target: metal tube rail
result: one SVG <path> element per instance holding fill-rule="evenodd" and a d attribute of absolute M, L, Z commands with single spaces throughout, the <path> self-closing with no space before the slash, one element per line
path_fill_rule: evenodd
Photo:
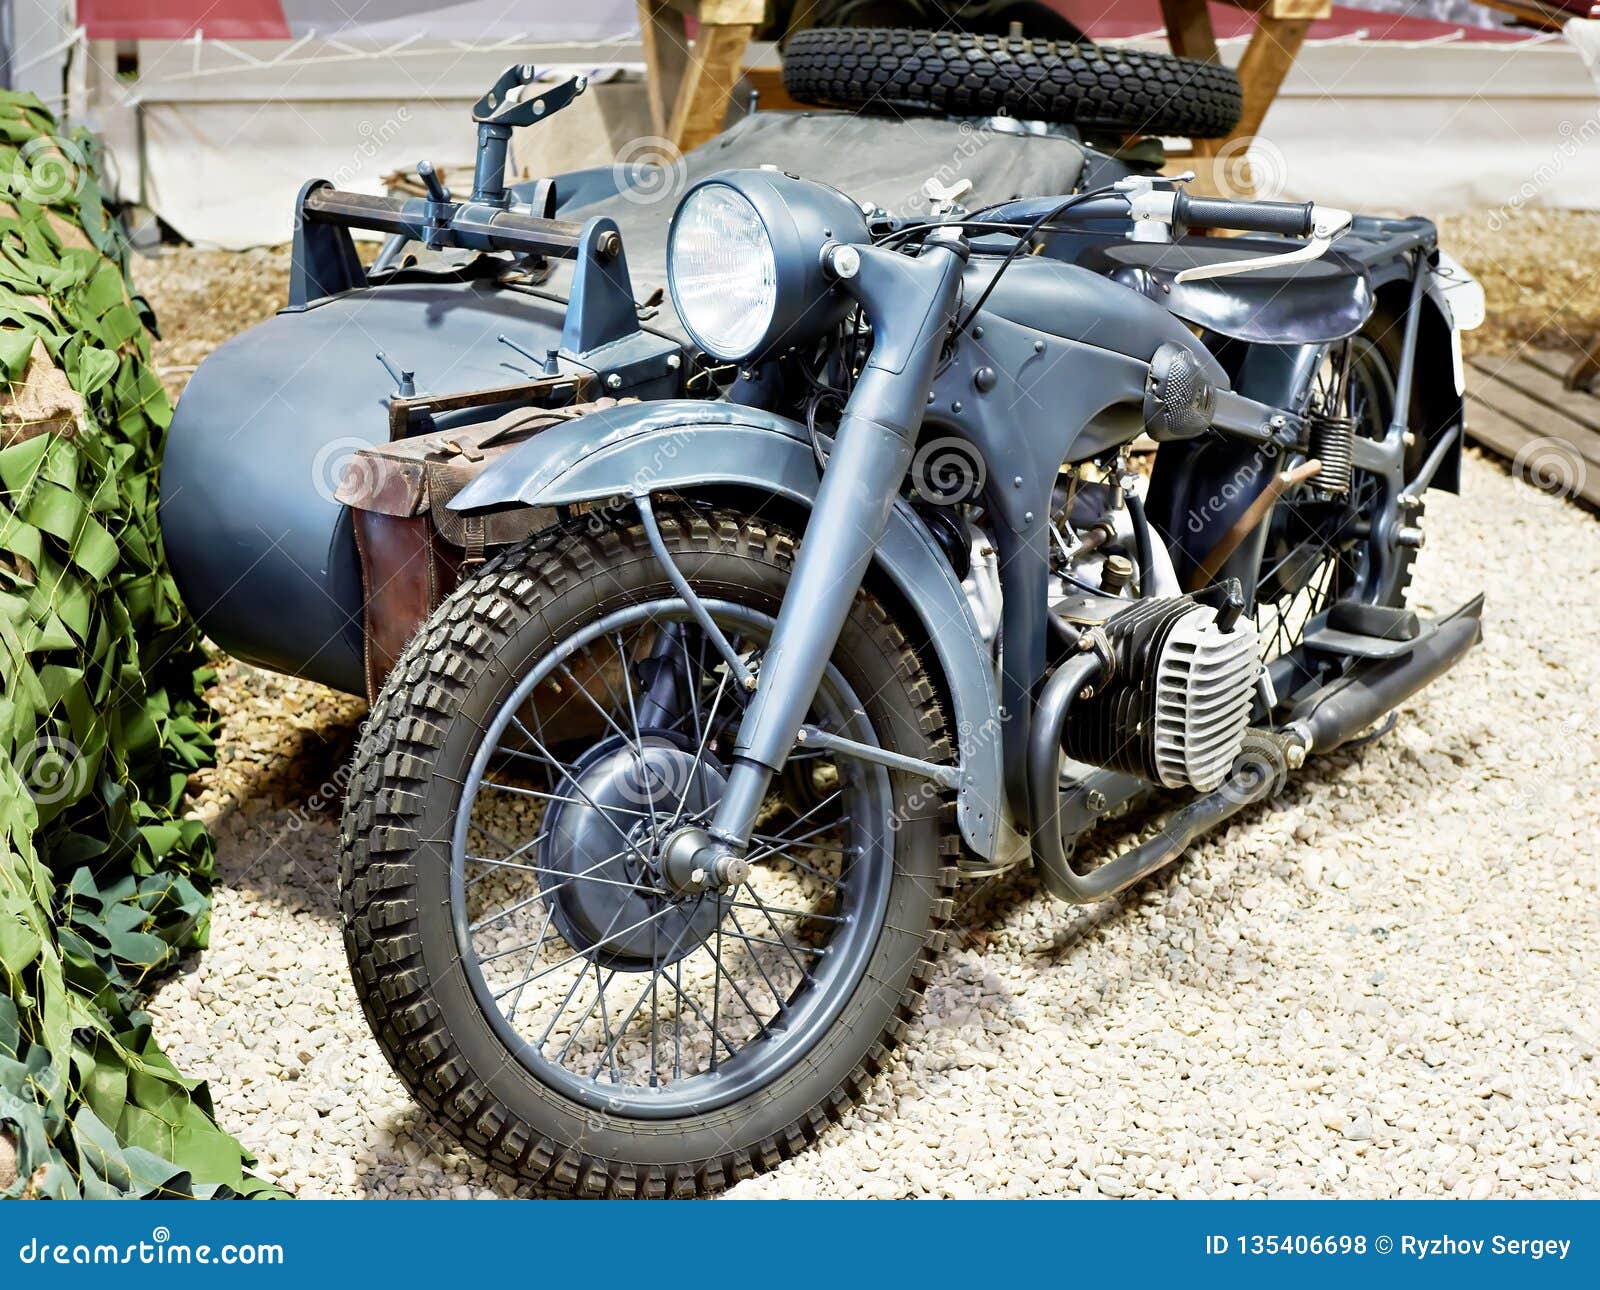
<path fill-rule="evenodd" d="M 370 195 L 323 187 L 310 191 L 304 198 L 300 217 L 308 222 L 401 235 L 434 246 L 449 246 L 481 250 L 509 250 L 567 259 L 577 257 L 583 224 L 548 219 L 482 203 L 462 202 L 438 203 L 428 199 Z"/>

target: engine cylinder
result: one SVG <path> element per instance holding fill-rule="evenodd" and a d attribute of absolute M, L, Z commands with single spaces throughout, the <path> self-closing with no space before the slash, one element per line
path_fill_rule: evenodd
<path fill-rule="evenodd" d="M 1168 788 L 1190 787 L 1207 792 L 1222 782 L 1238 753 L 1249 718 L 1260 664 L 1254 622 L 1242 615 L 1228 627 L 1219 626 L 1217 611 L 1186 597 L 1140 600 L 1104 623 L 1115 666 L 1111 676 L 1090 698 L 1078 700 L 1063 735 L 1063 750 L 1075 760 L 1120 770 Z"/>

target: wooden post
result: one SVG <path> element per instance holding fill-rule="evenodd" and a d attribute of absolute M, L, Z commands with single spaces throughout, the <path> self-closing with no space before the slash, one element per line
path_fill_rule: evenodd
<path fill-rule="evenodd" d="M 1238 73 L 1243 93 L 1243 108 L 1240 119 L 1230 138 L 1253 136 L 1259 132 L 1264 119 L 1301 47 L 1312 21 L 1309 17 L 1279 18 L 1263 12 L 1238 67 Z"/>
<path fill-rule="evenodd" d="M 708 140 L 720 132 L 734 90 L 741 79 L 743 56 L 754 30 L 754 24 L 701 25 L 678 97 L 668 135 L 680 149 L 686 151 Z"/>
<path fill-rule="evenodd" d="M 1171 50 L 1176 55 L 1214 62 L 1218 61 L 1218 51 L 1213 28 L 1205 0 L 1161 0 L 1161 9 Z"/>
<path fill-rule="evenodd" d="M 1332 0 L 1225 0 L 1233 6 L 1254 13 L 1257 24 L 1237 69 L 1242 91 L 1241 120 L 1225 139 L 1194 140 L 1191 154 L 1184 159 L 1196 173 L 1193 191 L 1237 197 L 1252 197 L 1254 187 L 1244 155 L 1261 126 L 1314 20 L 1330 16 Z M 1205 0 L 1160 0 L 1170 46 L 1176 55 L 1215 61 L 1220 59 Z M 1166 168 L 1173 172 L 1187 168 L 1176 159 Z M 1218 173 L 1224 166 L 1230 170 L 1226 175 Z"/>
<path fill-rule="evenodd" d="M 674 110 L 689 60 L 689 46 L 683 14 L 672 7 L 670 0 L 639 0 L 637 5 L 643 49 L 647 67 L 646 90 L 653 127 L 658 135 L 667 137 Z"/>
<path fill-rule="evenodd" d="M 647 93 L 654 128 L 682 151 L 692 148 L 719 133 L 733 93 L 740 80 L 745 49 L 764 14 L 764 0 L 637 0 L 648 79 Z M 686 36 L 685 16 L 695 16 L 700 24 L 692 48 Z"/>

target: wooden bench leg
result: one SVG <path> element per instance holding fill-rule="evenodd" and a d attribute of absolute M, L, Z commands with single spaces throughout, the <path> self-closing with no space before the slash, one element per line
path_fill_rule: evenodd
<path fill-rule="evenodd" d="M 1565 374 L 1563 382 L 1566 389 L 1579 392 L 1587 392 L 1600 374 L 1600 337 L 1591 346 L 1575 358 Z"/>
<path fill-rule="evenodd" d="M 669 0 L 637 0 L 643 50 L 647 67 L 646 90 L 653 128 L 658 136 L 667 137 L 689 60 L 689 46 L 683 14 L 672 7 Z"/>
<path fill-rule="evenodd" d="M 1254 184 L 1243 155 L 1251 139 L 1257 135 L 1314 19 L 1327 16 L 1327 6 L 1318 0 L 1275 0 L 1261 5 L 1239 5 L 1257 9 L 1257 26 L 1237 68 L 1243 94 L 1242 118 L 1226 139 L 1194 140 L 1191 161 L 1195 173 L 1194 191 L 1238 197 L 1254 196 Z M 1160 0 L 1171 50 L 1180 56 L 1215 61 L 1220 57 L 1205 0 Z"/>
<path fill-rule="evenodd" d="M 755 29 L 753 23 L 706 20 L 704 4 L 700 6 L 702 17 L 692 48 L 687 36 L 684 12 L 670 0 L 636 0 L 647 72 L 647 97 L 654 131 L 685 152 L 719 133 L 731 97 L 741 78 L 744 54 Z M 748 16 L 749 4 L 735 4 L 717 17 Z"/>
<path fill-rule="evenodd" d="M 1229 139 L 1254 136 L 1259 133 L 1265 117 L 1300 49 L 1311 24 L 1310 18 L 1278 18 L 1263 14 L 1239 64 L 1238 73 L 1243 92 L 1243 108 L 1240 120 Z"/>
<path fill-rule="evenodd" d="M 753 24 L 701 24 L 678 94 L 667 136 L 683 151 L 696 147 L 721 131 L 731 96 L 741 77 L 744 54 L 754 31 Z"/>

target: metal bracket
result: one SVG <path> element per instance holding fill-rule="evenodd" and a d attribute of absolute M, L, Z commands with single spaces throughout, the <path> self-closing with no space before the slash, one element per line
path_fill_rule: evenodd
<path fill-rule="evenodd" d="M 962 777 L 960 767 L 933 763 L 846 738 L 812 725 L 803 725 L 797 733 L 797 743 L 809 747 L 820 748 L 918 776 L 935 782 L 946 788 L 959 789 Z"/>
<path fill-rule="evenodd" d="M 520 101 L 508 102 L 509 95 L 515 89 L 534 83 L 539 75 L 531 63 L 510 66 L 475 104 L 472 110 L 472 120 L 479 124 L 494 124 L 514 127 L 531 125 L 564 108 L 587 89 L 589 79 L 583 75 L 568 76 L 540 94 L 522 97 Z"/>
<path fill-rule="evenodd" d="M 622 239 L 616 223 L 608 217 L 593 217 L 582 226 L 575 255 L 573 276 L 560 347 L 567 355 L 577 356 L 641 331 Z"/>

